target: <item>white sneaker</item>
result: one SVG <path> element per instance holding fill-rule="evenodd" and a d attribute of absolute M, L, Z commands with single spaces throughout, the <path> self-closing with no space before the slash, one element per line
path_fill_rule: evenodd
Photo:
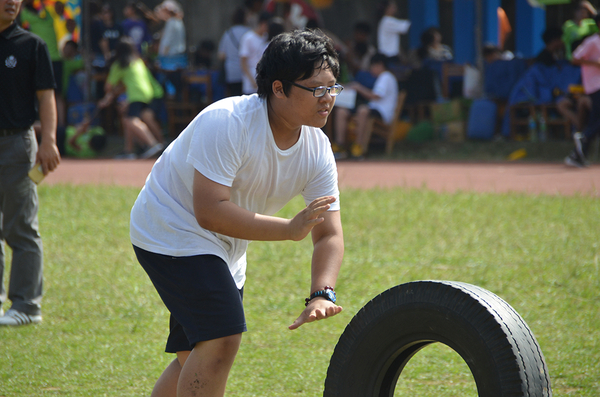
<path fill-rule="evenodd" d="M 36 324 L 42 321 L 42 315 L 29 315 L 13 309 L 11 307 L 0 319 L 0 326 L 19 326 L 31 324 Z"/>

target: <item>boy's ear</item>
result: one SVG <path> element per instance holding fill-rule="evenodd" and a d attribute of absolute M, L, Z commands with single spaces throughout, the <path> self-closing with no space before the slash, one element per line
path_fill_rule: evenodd
<path fill-rule="evenodd" d="M 286 97 L 283 87 L 283 83 L 279 80 L 275 80 L 272 85 L 272 87 L 273 95 L 281 99 Z"/>

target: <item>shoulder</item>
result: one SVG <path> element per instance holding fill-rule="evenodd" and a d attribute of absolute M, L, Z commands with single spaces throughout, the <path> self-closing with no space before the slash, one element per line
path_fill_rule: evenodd
<path fill-rule="evenodd" d="M 250 31 L 250 28 L 246 26 L 242 25 L 236 25 L 230 28 L 231 33 L 232 32 L 238 33 L 238 34 L 242 35 Z"/>
<path fill-rule="evenodd" d="M 45 48 L 47 52 L 47 46 L 45 41 L 37 35 L 20 27 L 21 26 L 16 25 L 10 32 L 2 32 L 7 34 L 4 37 L 14 45 L 26 51 L 36 51 L 41 48 Z"/>
<path fill-rule="evenodd" d="M 387 70 L 383 72 L 378 76 L 377 80 L 386 84 L 396 83 L 397 81 L 395 77 L 390 71 Z"/>
<path fill-rule="evenodd" d="M 223 125 L 232 122 L 236 122 L 248 124 L 266 115 L 266 101 L 258 97 L 257 94 L 240 96 L 228 97 L 213 103 L 204 109 L 201 113 L 201 117 L 206 118 L 214 118 L 220 120 Z"/>

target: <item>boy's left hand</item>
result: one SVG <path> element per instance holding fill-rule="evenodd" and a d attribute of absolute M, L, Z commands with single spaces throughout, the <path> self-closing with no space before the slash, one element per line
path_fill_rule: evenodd
<path fill-rule="evenodd" d="M 342 311 L 342 307 L 335 304 L 328 300 L 320 298 L 314 298 L 303 311 L 299 317 L 295 320 L 293 324 L 288 327 L 291 330 L 297 329 L 304 324 L 334 316 Z"/>

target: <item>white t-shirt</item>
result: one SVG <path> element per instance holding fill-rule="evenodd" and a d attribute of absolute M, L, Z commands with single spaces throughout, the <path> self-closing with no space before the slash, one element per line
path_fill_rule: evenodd
<path fill-rule="evenodd" d="M 398 84 L 394 75 L 390 72 L 386 70 L 379 75 L 376 80 L 372 91 L 382 99 L 374 100 L 369 102 L 369 107 L 378 111 L 381 115 L 385 123 L 391 124 L 397 102 L 398 94 Z"/>
<path fill-rule="evenodd" d="M 330 210 L 340 210 L 336 165 L 328 138 L 320 129 L 304 126 L 297 144 L 284 151 L 276 146 L 268 120 L 267 102 L 256 95 L 226 98 L 211 105 L 202 111 L 164 152 L 155 164 L 132 209 L 130 228 L 131 243 L 147 251 L 176 257 L 209 254 L 220 256 L 227 264 L 239 289 L 245 282 L 247 240 L 232 238 L 201 228 L 194 215 L 193 200 L 193 180 L 195 170 L 215 182 L 230 187 L 230 201 L 254 213 L 273 215 L 294 197 L 301 194 L 307 204 L 319 197 L 330 195 L 339 199 L 331 205 Z"/>
<path fill-rule="evenodd" d="M 579 59 L 596 61 L 600 61 L 600 35 L 594 34 L 583 41 L 575 50 L 572 55 L 574 59 Z M 586 94 L 591 94 L 599 90 L 600 90 L 600 68 L 596 67 L 596 66 L 582 65 L 581 69 L 582 77 L 582 82 Z"/>
<path fill-rule="evenodd" d="M 384 16 L 381 20 L 378 26 L 378 46 L 379 52 L 389 57 L 396 56 L 400 54 L 400 34 L 404 34 L 408 32 L 411 22 L 407 20 L 403 20 L 390 16 Z"/>
<path fill-rule="evenodd" d="M 240 42 L 239 53 L 240 58 L 244 57 L 247 58 L 246 62 L 251 75 L 256 76 L 256 67 L 261 58 L 263 53 L 267 46 L 266 38 L 258 35 L 255 31 L 252 30 L 245 33 L 242 37 Z M 246 75 L 242 73 L 242 92 L 245 94 L 251 94 L 256 92 L 258 90 L 254 87 L 253 80 L 249 79 Z"/>
<path fill-rule="evenodd" d="M 243 25 L 235 25 L 226 31 L 223 35 L 219 43 L 218 52 L 221 54 L 225 54 L 225 60 L 226 82 L 229 83 L 238 83 L 242 81 L 242 74 L 239 53 L 242 36 L 250 29 Z"/>
<path fill-rule="evenodd" d="M 182 20 L 178 18 L 172 17 L 166 21 L 162 36 L 159 43 L 158 51 L 159 55 L 176 55 L 186 53 L 186 43 L 185 28 Z"/>

